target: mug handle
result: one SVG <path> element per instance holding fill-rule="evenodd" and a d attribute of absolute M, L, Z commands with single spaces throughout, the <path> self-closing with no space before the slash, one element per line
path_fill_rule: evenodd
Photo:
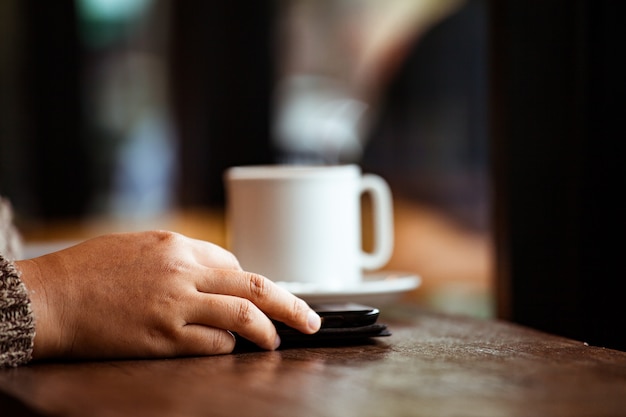
<path fill-rule="evenodd" d="M 392 197 L 390 189 L 386 181 L 377 175 L 371 174 L 363 174 L 361 181 L 361 194 L 370 194 L 372 202 L 373 230 L 373 248 L 371 252 L 361 251 L 361 265 L 364 270 L 374 270 L 382 267 L 388 262 L 392 255 L 394 239 Z"/>

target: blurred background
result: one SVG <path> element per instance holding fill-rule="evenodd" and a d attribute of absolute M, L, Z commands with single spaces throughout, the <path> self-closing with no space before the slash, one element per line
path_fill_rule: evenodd
<path fill-rule="evenodd" d="M 484 193 L 484 167 L 486 163 L 486 22 L 484 1 L 434 0 L 395 0 L 382 3 L 373 0 L 273 1 L 244 6 L 205 5 L 202 1 L 178 3 L 165 0 L 66 0 L 48 6 L 28 1 L 5 1 L 2 7 L 3 191 L 10 194 L 21 213 L 44 219 L 105 213 L 143 216 L 170 209 L 172 205 L 219 204 L 224 200 L 220 172 L 231 164 L 276 162 L 299 163 L 357 162 L 382 173 L 409 194 L 427 195 L 434 200 L 482 200 Z M 486 217 L 480 203 L 457 212 L 468 224 L 484 227 Z"/>
<path fill-rule="evenodd" d="M 592 281 L 595 270 L 609 271 L 615 248 L 588 244 L 620 237 L 624 222 L 619 219 L 614 189 L 623 190 L 623 168 L 610 138 L 623 137 L 623 75 L 621 5 L 620 1 L 551 1 L 534 4 L 513 0 L 270 0 L 247 2 L 148 0 L 3 0 L 0 4 L 0 194 L 10 197 L 27 243 L 81 239 L 106 231 L 163 227 L 220 243 L 224 241 L 222 172 L 231 165 L 271 163 L 354 163 L 389 180 L 395 197 L 396 249 L 388 268 L 421 274 L 425 284 L 406 299 L 430 308 L 480 317 L 501 317 L 570 336 L 586 337 L 599 321 L 625 317 L 614 307 L 607 273 Z M 598 340 L 610 340 L 608 326 Z M 593 307 L 594 314 L 582 312 L 585 305 Z M 607 292 L 589 291 L 602 286 Z"/>
<path fill-rule="evenodd" d="M 182 228 L 185 233 L 220 241 L 220 233 L 188 229 L 176 221 L 193 216 L 211 227 L 210 215 L 224 206 L 222 171 L 230 165 L 261 163 L 355 163 L 386 178 L 392 186 L 402 224 L 397 226 L 396 255 L 388 267 L 419 273 L 434 293 L 422 302 L 481 316 L 492 314 L 488 292 L 491 279 L 487 174 L 486 63 L 486 1 L 434 0 L 305 0 L 259 1 L 252 3 L 155 0 L 84 0 L 48 2 L 6 0 L 0 5 L 1 81 L 0 193 L 11 198 L 24 236 L 31 241 L 56 239 L 55 229 L 79 238 L 109 228 Z M 76 232 L 60 225 L 81 225 Z"/>

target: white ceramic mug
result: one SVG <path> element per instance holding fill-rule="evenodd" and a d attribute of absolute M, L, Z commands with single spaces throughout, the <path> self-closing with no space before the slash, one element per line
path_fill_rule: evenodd
<path fill-rule="evenodd" d="M 275 281 L 315 283 L 330 289 L 347 287 L 360 283 L 364 270 L 373 270 L 383 267 L 388 261 L 393 251 L 393 221 L 392 198 L 388 185 L 381 177 L 371 174 L 362 174 L 358 165 L 314 166 L 279 165 L 233 167 L 227 170 L 224 177 L 227 194 L 227 216 L 229 249 L 236 255 L 244 269 L 261 274 Z M 363 250 L 361 227 L 361 197 L 365 192 L 371 196 L 373 224 L 373 249 L 370 253 Z"/>

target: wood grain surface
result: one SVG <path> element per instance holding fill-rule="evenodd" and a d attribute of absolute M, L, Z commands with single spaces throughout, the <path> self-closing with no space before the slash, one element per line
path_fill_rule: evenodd
<path fill-rule="evenodd" d="M 271 352 L 247 350 L 228 355 L 161 360 L 141 360 L 71 363 L 43 363 L 0 371 L 0 408 L 6 410 L 27 406 L 32 413 L 14 415 L 118 416 L 463 416 L 619 416 L 626 410 L 626 352 L 590 346 L 582 342 L 554 336 L 504 322 L 430 313 L 408 306 L 398 306 L 383 311 L 381 320 L 390 325 L 393 336 L 350 346 L 295 347 Z"/>

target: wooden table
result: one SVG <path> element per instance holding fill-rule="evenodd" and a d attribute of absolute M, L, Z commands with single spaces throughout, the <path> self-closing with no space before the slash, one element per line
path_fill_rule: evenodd
<path fill-rule="evenodd" d="M 247 351 L 221 356 L 159 360 L 70 363 L 39 363 L 15 369 L 0 370 L 0 415 L 121 416 L 279 416 L 294 417 L 327 416 L 626 416 L 626 352 L 588 346 L 582 342 L 561 338 L 503 322 L 429 313 L 405 305 L 382 310 L 381 320 L 389 324 L 394 335 L 365 344 L 339 347 L 335 346 L 284 349 L 273 352 Z"/>

